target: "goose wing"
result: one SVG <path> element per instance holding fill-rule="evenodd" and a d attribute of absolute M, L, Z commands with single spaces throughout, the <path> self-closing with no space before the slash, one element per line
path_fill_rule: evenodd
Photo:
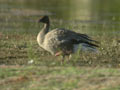
<path fill-rule="evenodd" d="M 92 39 L 87 35 L 86 34 L 82 34 L 72 31 L 64 29 L 56 29 L 52 31 L 55 32 L 59 41 L 64 40 L 68 42 L 70 40 L 71 41 L 72 40 L 76 40 L 80 42 L 80 41 L 83 42 L 91 42 L 98 43 L 98 42 Z"/>

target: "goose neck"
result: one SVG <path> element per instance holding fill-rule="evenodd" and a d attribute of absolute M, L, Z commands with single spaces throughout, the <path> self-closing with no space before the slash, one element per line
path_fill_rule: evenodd
<path fill-rule="evenodd" d="M 39 33 L 37 37 L 38 44 L 41 45 L 43 44 L 45 36 L 48 32 L 49 30 L 49 23 L 45 23 L 43 28 Z"/>
<path fill-rule="evenodd" d="M 46 34 L 49 30 L 50 24 L 49 23 L 45 23 L 43 28 L 43 32 Z"/>

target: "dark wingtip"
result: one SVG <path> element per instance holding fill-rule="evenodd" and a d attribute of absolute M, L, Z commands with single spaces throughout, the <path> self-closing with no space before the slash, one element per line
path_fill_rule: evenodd
<path fill-rule="evenodd" d="M 92 43 L 89 42 L 85 42 L 88 44 L 94 47 L 98 47 L 100 46 L 96 44 L 91 42 Z"/>

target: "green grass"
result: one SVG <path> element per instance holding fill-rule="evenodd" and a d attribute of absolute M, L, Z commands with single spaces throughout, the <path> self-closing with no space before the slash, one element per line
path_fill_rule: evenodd
<path fill-rule="evenodd" d="M 55 89 L 62 90 L 74 90 L 72 89 L 81 90 L 119 90 L 120 80 L 120 69 L 119 71 L 120 63 L 120 57 L 119 52 L 120 54 L 120 49 L 118 41 L 119 36 L 109 36 L 105 35 L 102 37 L 99 35 L 95 37 L 100 43 L 99 53 L 95 54 L 96 53 L 78 53 L 73 55 L 70 61 L 66 61 L 62 66 L 61 63 L 61 58 L 52 56 L 50 54 L 39 47 L 36 41 L 36 35 L 26 34 L 5 34 L 1 32 L 0 41 L 1 41 L 0 46 L 0 89 L 5 90 L 9 89 L 12 90 L 42 90 L 57 90 Z M 27 63 L 32 60 L 35 61 L 31 64 Z"/>
<path fill-rule="evenodd" d="M 105 9 L 103 6 L 103 12 L 101 6 L 100 9 L 98 7 L 94 8 L 95 6 L 91 7 L 91 11 L 82 7 L 85 5 L 80 6 L 78 9 L 71 5 L 68 5 L 68 7 L 64 7 L 68 1 L 64 3 L 59 3 L 56 9 L 56 1 L 52 0 L 47 4 L 40 1 L 39 2 L 31 0 L 27 3 L 26 0 L 18 0 L 11 2 L 14 0 L 1 0 L 0 3 L 0 90 L 120 90 L 120 42 L 118 42 L 120 39 L 120 35 L 119 31 L 120 25 L 119 21 L 120 19 L 118 14 L 119 9 L 115 8 L 111 11 L 111 7 L 108 5 Z M 72 55 L 71 61 L 65 61 L 65 63 L 61 65 L 61 57 L 52 56 L 47 52 L 40 48 L 36 40 L 36 36 L 39 31 L 43 26 L 37 22 L 40 17 L 38 16 L 46 14 L 45 15 L 50 15 L 51 25 L 50 29 L 62 27 L 68 29 L 78 32 L 87 34 L 94 39 L 100 42 L 99 44 L 100 48 L 99 49 L 99 53 L 82 53 L 82 52 Z M 91 17 L 90 12 L 94 13 Z M 29 62 L 33 60 L 33 64 Z M 81 11 L 85 11 L 82 14 Z M 61 5 L 63 6 L 61 9 Z"/>
<path fill-rule="evenodd" d="M 97 68 L 91 67 L 76 67 L 68 66 L 70 67 L 60 66 L 53 67 L 43 66 L 6 66 L 2 65 L 4 66 L 0 66 L 1 70 L 0 71 L 0 88 L 3 90 L 9 89 L 11 90 L 15 90 L 19 88 L 19 90 L 27 90 L 25 89 L 32 90 L 57 90 L 55 89 L 64 90 L 71 90 L 75 89 L 80 90 L 97 90 L 95 89 L 102 90 L 107 90 L 113 88 L 119 89 L 120 79 L 120 69 L 106 68 L 95 67 Z M 4 71 L 4 72 L 2 71 L 3 69 Z"/>
<path fill-rule="evenodd" d="M 22 65 L 29 64 L 27 63 L 31 60 L 33 60 L 35 65 L 55 66 L 59 66 L 61 61 L 60 62 L 61 58 L 59 57 L 55 57 L 50 54 L 42 49 L 41 49 L 37 43 L 36 39 L 36 35 L 34 33 L 33 35 L 29 34 L 7 34 L 1 33 L 0 41 L 1 39 L 0 48 L 0 64 L 7 64 Z M 120 50 L 120 44 L 118 43 L 119 37 L 120 36 L 111 36 L 106 34 L 101 37 L 100 35 L 96 35 L 96 36 L 92 38 L 95 38 L 100 42 L 99 45 L 100 46 L 99 51 L 98 53 L 83 53 L 81 52 L 73 55 L 70 61 L 66 61 L 65 64 L 65 66 L 95 66 L 112 67 L 119 67 L 120 65 L 120 54 L 119 56 Z"/>

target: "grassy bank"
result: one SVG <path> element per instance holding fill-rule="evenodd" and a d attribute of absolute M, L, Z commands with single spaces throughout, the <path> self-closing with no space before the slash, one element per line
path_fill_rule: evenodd
<path fill-rule="evenodd" d="M 32 90 L 74 90 L 72 89 L 81 90 L 97 90 L 101 89 L 110 90 L 119 90 L 120 88 L 120 76 L 119 78 L 120 72 L 119 68 L 120 66 L 120 46 L 118 41 L 120 37 L 115 35 L 111 36 L 106 34 L 107 35 L 100 36 L 102 35 L 93 36 L 93 39 L 94 38 L 100 42 L 99 47 L 100 45 L 99 51 L 100 52 L 96 54 L 94 53 L 82 53 L 73 55 L 73 56 L 70 61 L 66 61 L 62 66 L 60 62 L 61 58 L 52 56 L 50 54 L 39 47 L 36 41 L 36 35 L 34 34 L 18 34 L 14 33 L 9 34 L 1 32 L 0 35 L 0 85 L 0 89 L 4 90 L 8 89 L 12 90 L 16 90 L 20 89 L 25 90 L 27 89 Z M 34 61 L 31 64 L 30 61 Z"/>
<path fill-rule="evenodd" d="M 69 67 L 61 66 L 55 66 L 51 67 L 45 66 L 6 66 L 2 65 L 0 70 L 0 89 L 5 90 L 9 89 L 10 90 L 27 90 L 25 89 L 34 90 L 71 90 L 75 89 L 76 90 L 113 90 L 119 90 L 120 88 L 120 71 L 119 69 L 111 68 L 105 68 L 95 67 L 97 68 L 89 67 L 77 67 L 67 66 Z M 2 71 L 3 69 L 4 71 L 4 72 Z"/>
<path fill-rule="evenodd" d="M 39 47 L 36 40 L 36 35 L 34 34 L 5 34 L 1 33 L 0 38 L 0 64 L 8 64 L 6 65 L 13 64 L 21 65 L 28 64 L 29 61 L 33 60 L 35 65 L 59 65 L 61 57 L 55 57 L 50 55 L 50 54 Z M 120 50 L 120 45 L 118 41 L 119 40 L 119 36 L 117 36 L 103 35 L 102 38 L 99 34 L 98 36 L 92 37 L 94 38 L 100 42 L 99 45 L 100 46 L 99 51 L 98 53 L 82 53 L 84 52 L 77 53 L 72 56 L 71 61 L 67 62 L 65 62 L 65 65 L 80 66 L 96 66 L 115 67 L 119 67 L 120 61 L 120 54 L 119 56 Z"/>

